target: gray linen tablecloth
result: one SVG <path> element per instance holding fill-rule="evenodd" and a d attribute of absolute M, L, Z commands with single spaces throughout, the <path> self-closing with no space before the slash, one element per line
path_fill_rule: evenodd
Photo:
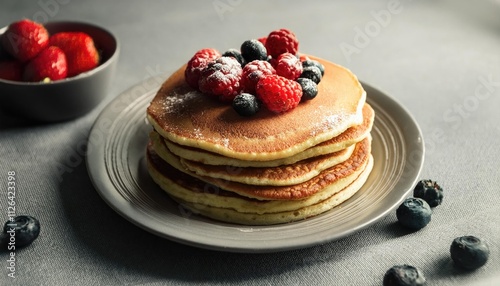
<path fill-rule="evenodd" d="M 328 285 L 381 285 L 384 272 L 393 265 L 406 263 L 419 267 L 424 273 L 430 285 L 500 285 L 500 207 L 499 144 L 500 126 L 500 2 L 496 0 L 466 1 L 439 0 L 319 1 L 255 1 L 233 0 L 193 1 L 100 1 L 43 0 L 37 1 L 1 0 L 0 5 L 0 27 L 24 17 L 39 21 L 77 20 L 95 23 L 117 33 L 122 48 L 115 79 L 104 102 L 87 115 L 71 121 L 48 124 L 31 122 L 0 113 L 0 221 L 7 218 L 7 177 L 9 171 L 16 171 L 17 184 L 17 214 L 29 214 L 38 218 L 42 226 L 40 237 L 30 246 L 16 251 L 15 280 L 8 276 L 8 253 L 0 253 L 0 285 Z M 414 232 L 401 231 L 394 211 L 369 227 L 340 240 L 304 249 L 267 254 L 240 254 L 200 249 L 166 240 L 143 230 L 120 216 L 102 200 L 90 181 L 84 158 L 78 148 L 86 140 L 92 124 L 106 104 L 129 87 L 151 76 L 170 72 L 186 62 L 196 50 L 206 47 L 224 49 L 238 46 L 246 39 L 260 37 L 282 26 L 294 30 L 300 41 L 300 50 L 346 66 L 365 82 L 382 90 L 404 105 L 420 125 L 425 140 L 426 154 L 421 177 L 437 180 L 446 189 L 443 204 L 435 209 L 431 223 L 422 230 Z M 491 252 L 490 261 L 477 271 L 463 272 L 452 265 L 448 249 L 454 237 L 473 234 L 488 241 Z"/>

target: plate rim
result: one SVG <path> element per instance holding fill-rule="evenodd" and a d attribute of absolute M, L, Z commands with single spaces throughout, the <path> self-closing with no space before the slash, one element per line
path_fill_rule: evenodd
<path fill-rule="evenodd" d="M 113 110 L 113 104 L 127 96 L 129 92 L 139 86 L 143 86 L 146 81 L 151 82 L 151 77 L 130 87 L 121 93 L 108 103 L 101 112 L 93 123 L 88 136 L 88 147 L 97 147 L 98 149 L 88 153 L 86 157 L 86 166 L 91 181 L 98 194 L 106 203 L 110 207 L 121 216 L 135 225 L 149 232 L 164 238 L 183 244 L 206 249 L 230 252 L 251 253 L 263 253 L 283 251 L 310 247 L 346 237 L 362 230 L 384 217 L 398 206 L 412 189 L 408 189 L 399 195 L 399 199 L 394 201 L 393 204 L 385 208 L 375 216 L 352 228 L 337 235 L 331 235 L 327 236 L 321 235 L 310 241 L 301 243 L 295 243 L 291 242 L 279 245 L 271 244 L 263 244 L 259 249 L 253 246 L 245 245 L 244 240 L 238 240 L 238 243 L 230 243 L 226 240 L 199 240 L 189 239 L 186 237 L 163 231 L 149 225 L 144 224 L 143 219 L 141 221 L 133 216 L 139 214 L 143 216 L 147 216 L 147 214 L 133 206 L 133 204 L 121 196 L 116 200 L 117 196 L 112 193 L 118 190 L 108 190 L 104 185 L 106 184 L 98 174 L 94 161 L 100 158 L 95 158 L 98 153 L 103 153 L 105 144 L 98 146 L 91 145 L 91 141 L 98 127 L 99 122 L 107 118 L 108 114 L 117 113 L 117 110 Z M 411 143 L 416 150 L 421 153 L 417 161 L 416 167 L 413 172 L 412 180 L 406 184 L 413 186 L 417 181 L 423 168 L 425 153 L 425 146 L 421 130 L 417 122 L 410 112 L 400 103 L 394 98 L 390 96 L 386 93 L 362 81 L 360 81 L 365 90 L 371 90 L 371 93 L 376 93 L 379 101 L 381 96 L 384 103 L 397 107 L 399 113 L 406 117 L 407 121 L 420 140 Z M 119 111 L 126 109 L 135 101 L 155 91 L 151 86 L 142 94 L 138 94 L 128 105 L 124 106 Z M 370 92 L 367 91 L 367 102 L 376 100 L 370 96 Z M 156 83 L 160 83 L 163 76 L 154 77 Z M 105 172 L 105 165 L 102 165 L 100 169 L 104 168 L 103 172 Z M 400 176 L 397 181 L 400 182 L 402 178 Z M 101 163 L 105 163 L 103 159 Z"/>

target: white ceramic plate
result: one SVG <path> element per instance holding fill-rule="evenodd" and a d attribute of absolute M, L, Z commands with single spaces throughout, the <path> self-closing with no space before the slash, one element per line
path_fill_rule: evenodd
<path fill-rule="evenodd" d="M 390 97 L 364 83 L 367 94 L 367 100 L 375 110 L 376 116 L 372 133 L 373 143 L 374 168 L 363 188 L 353 197 L 339 206 L 321 215 L 298 222 L 273 226 L 245 226 L 218 222 L 195 215 L 175 203 L 152 181 L 147 172 L 145 164 L 145 150 L 151 126 L 146 121 L 146 109 L 164 78 L 158 77 L 149 79 L 134 86 L 113 100 L 103 111 L 94 124 L 89 137 L 87 167 L 92 181 L 98 193 L 115 211 L 138 226 L 165 238 L 193 246 L 218 250 L 238 252 L 268 252 L 288 250 L 312 246 L 345 237 L 375 222 L 397 207 L 413 188 L 418 178 L 423 164 L 424 144 L 420 130 L 416 122 L 404 108 Z"/>

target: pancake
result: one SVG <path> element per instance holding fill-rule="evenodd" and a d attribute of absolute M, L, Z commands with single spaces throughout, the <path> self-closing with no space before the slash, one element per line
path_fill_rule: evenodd
<path fill-rule="evenodd" d="M 340 204 L 352 196 L 362 187 L 369 175 L 373 166 L 373 159 L 370 155 L 365 165 L 356 173 L 352 174 L 347 178 L 325 188 L 321 191 L 305 199 L 288 201 L 276 200 L 262 201 L 246 197 L 220 189 L 213 190 L 204 182 L 174 168 L 160 158 L 150 146 L 147 155 L 148 169 L 154 181 L 176 201 L 193 212 L 218 220 L 233 223 L 253 225 L 266 225 L 290 222 L 307 218 L 327 211 Z"/>
<path fill-rule="evenodd" d="M 371 131 L 375 116 L 372 107 L 366 103 L 366 93 L 354 74 L 344 67 L 312 56 L 307 57 L 323 64 L 325 71 L 318 88 L 318 94 L 314 99 L 302 102 L 294 109 L 284 113 L 276 114 L 264 108 L 250 117 L 241 116 L 226 102 L 222 102 L 191 87 L 185 82 L 185 64 L 181 67 L 164 82 L 147 108 L 147 118 L 153 128 L 146 153 L 148 171 L 154 181 L 174 200 L 187 209 L 210 218 L 231 223 L 254 225 L 269 225 L 300 220 L 321 214 L 337 206 L 358 192 L 366 181 L 373 167 L 373 158 L 371 154 Z"/>
<path fill-rule="evenodd" d="M 236 167 L 274 167 L 282 165 L 288 165 L 306 159 L 317 156 L 328 154 L 342 150 L 358 142 L 367 137 L 372 128 L 374 119 L 374 111 L 370 105 L 365 103 L 363 110 L 363 120 L 362 124 L 351 127 L 339 135 L 331 139 L 309 148 L 293 156 L 285 158 L 266 161 L 255 161 L 241 160 L 227 157 L 200 149 L 177 144 L 166 139 L 164 139 L 166 145 L 171 152 L 178 156 L 188 160 L 202 163 L 206 165 L 228 165 Z"/>
<path fill-rule="evenodd" d="M 279 186 L 296 184 L 304 182 L 314 177 L 324 170 L 345 161 L 351 157 L 355 146 L 351 145 L 345 149 L 332 153 L 306 159 L 292 164 L 273 167 L 236 167 L 228 165 L 221 165 L 213 166 L 180 158 L 180 162 L 183 167 L 199 176 L 204 176 L 252 185 L 268 185 Z M 157 153 L 163 154 L 168 151 L 166 146 L 157 132 L 151 132 L 150 138 Z"/>
<path fill-rule="evenodd" d="M 184 75 L 185 65 L 170 76 L 161 87 L 147 109 L 147 118 L 157 132 L 163 137 L 179 145 L 194 147 L 224 156 L 241 160 L 264 161 L 287 158 L 335 137 L 354 126 L 359 125 L 364 121 L 362 111 L 366 98 L 366 94 L 355 75 L 345 68 L 321 59 L 310 56 L 309 57 L 322 63 L 325 67 L 325 73 L 318 87 L 318 94 L 315 99 L 300 104 L 291 111 L 276 115 L 264 108 L 250 118 L 245 118 L 239 115 L 232 109 L 231 105 L 202 94 L 186 85 Z"/>
<path fill-rule="evenodd" d="M 287 223 L 303 220 L 321 214 L 330 210 L 344 202 L 358 192 L 366 181 L 373 167 L 372 158 L 370 157 L 367 167 L 357 179 L 341 191 L 322 201 L 316 204 L 307 206 L 296 210 L 273 213 L 256 214 L 252 213 L 242 213 L 230 208 L 218 208 L 197 203 L 191 203 L 176 199 L 182 206 L 190 210 L 194 213 L 202 215 L 213 219 L 230 223 L 234 223 L 246 225 L 269 225 Z"/>
<path fill-rule="evenodd" d="M 236 167 L 228 165 L 213 166 L 182 159 L 181 162 L 184 167 L 200 176 L 204 176 L 252 185 L 265 185 L 282 186 L 302 183 L 312 178 L 317 175 L 322 171 L 347 160 L 352 155 L 354 148 L 354 144 L 342 150 L 332 153 L 306 159 L 292 164 L 273 167 Z"/>
<path fill-rule="evenodd" d="M 251 185 L 205 176 L 201 176 L 185 169 L 181 162 L 181 158 L 171 153 L 165 148 L 157 152 L 160 157 L 169 164 L 178 170 L 207 183 L 215 191 L 221 189 L 236 193 L 242 196 L 263 200 L 299 200 L 310 196 L 335 183 L 339 180 L 348 176 L 364 168 L 370 156 L 371 146 L 371 137 L 368 137 L 356 144 L 353 152 L 350 158 L 343 162 L 320 172 L 318 175 L 302 183 L 284 186 L 260 185 Z M 150 148 L 156 147 L 151 144 Z"/>

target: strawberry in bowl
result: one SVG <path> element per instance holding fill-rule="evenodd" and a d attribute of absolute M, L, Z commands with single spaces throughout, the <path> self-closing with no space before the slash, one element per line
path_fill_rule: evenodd
<path fill-rule="evenodd" d="M 40 121 L 50 122 L 68 120 L 84 115 L 94 108 L 105 96 L 113 76 L 119 54 L 119 42 L 111 32 L 92 24 L 77 22 L 50 22 L 43 25 L 29 20 L 24 19 L 0 29 L 0 99 L 2 103 L 0 107 L 3 111 L 18 116 Z"/>

